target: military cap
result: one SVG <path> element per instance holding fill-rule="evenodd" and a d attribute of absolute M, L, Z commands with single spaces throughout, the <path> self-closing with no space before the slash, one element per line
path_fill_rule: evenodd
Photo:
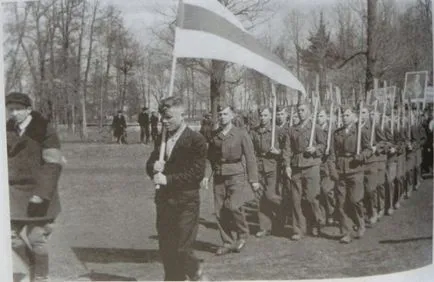
<path fill-rule="evenodd" d="M 351 105 L 352 104 L 344 104 L 346 105 L 341 105 L 340 108 L 342 113 L 343 113 L 348 110 L 352 111 L 354 113 L 358 112 L 358 109 L 359 107 Z"/>
<path fill-rule="evenodd" d="M 373 112 L 375 109 L 375 105 L 371 104 L 372 105 L 365 104 L 364 107 L 365 108 L 370 112 Z M 377 106 L 377 111 L 379 110 Z"/>
<path fill-rule="evenodd" d="M 268 110 L 271 114 L 272 112 L 272 111 L 269 107 L 263 106 L 260 107 L 259 106 L 257 110 L 259 114 L 266 110 Z"/>
<path fill-rule="evenodd" d="M 29 96 L 26 94 L 18 92 L 12 92 L 5 97 L 6 105 L 10 103 L 15 103 L 23 105 L 26 107 L 30 107 L 32 106 L 32 102 Z"/>
<path fill-rule="evenodd" d="M 322 112 L 323 111 L 327 114 L 328 113 L 328 109 L 326 108 L 327 107 L 322 106 L 318 107 L 318 113 Z"/>
<path fill-rule="evenodd" d="M 123 111 L 122 110 L 118 110 L 117 113 L 122 113 Z"/>
<path fill-rule="evenodd" d="M 173 107 L 178 107 L 183 106 L 183 101 L 181 97 L 173 96 L 169 97 L 168 97 L 162 100 L 161 100 L 159 105 L 158 110 L 160 113 L 163 113 L 169 109 Z"/>
<path fill-rule="evenodd" d="M 227 103 L 223 103 L 219 105 L 218 104 L 217 111 L 220 112 L 228 108 L 233 112 L 234 112 L 234 107 L 233 109 L 232 105 L 230 105 Z"/>
<path fill-rule="evenodd" d="M 287 108 L 285 106 L 279 105 L 276 107 L 276 112 L 279 112 L 286 111 Z"/>

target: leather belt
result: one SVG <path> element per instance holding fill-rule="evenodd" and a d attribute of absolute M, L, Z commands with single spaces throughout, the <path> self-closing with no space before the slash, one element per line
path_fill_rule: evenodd
<path fill-rule="evenodd" d="M 230 160 L 224 159 L 223 158 L 220 160 L 220 164 L 230 164 L 237 163 L 241 162 L 241 159 Z"/>

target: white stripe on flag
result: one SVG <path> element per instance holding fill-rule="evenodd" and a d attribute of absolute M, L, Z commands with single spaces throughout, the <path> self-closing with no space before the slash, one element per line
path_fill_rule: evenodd
<path fill-rule="evenodd" d="M 213 34 L 194 30 L 185 30 L 180 28 L 176 28 L 176 38 L 174 50 L 175 57 L 185 57 L 196 58 L 213 59 L 232 62 L 254 69 L 261 73 L 282 84 L 305 93 L 304 88 L 300 81 L 287 70 L 281 66 L 263 57 L 256 53 L 233 42 L 220 37 Z"/>

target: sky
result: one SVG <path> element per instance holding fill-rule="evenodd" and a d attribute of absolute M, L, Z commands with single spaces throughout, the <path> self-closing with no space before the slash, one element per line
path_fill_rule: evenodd
<path fill-rule="evenodd" d="M 170 9 L 176 7 L 178 0 L 102 0 L 102 4 L 112 4 L 122 11 L 125 23 L 128 29 L 137 36 L 139 40 L 145 43 L 149 40 L 149 28 L 153 26 L 158 26 L 163 17 L 155 11 L 170 11 Z M 321 10 L 332 10 L 335 5 L 340 2 L 348 2 L 349 0 L 271 0 L 271 7 L 276 11 L 269 21 L 262 24 L 258 29 L 261 33 L 274 30 L 268 34 L 278 34 L 277 30 L 281 29 L 283 20 L 286 14 L 292 9 L 296 9 L 306 14 L 305 23 L 305 32 L 312 30 L 314 23 L 314 19 L 313 14 L 317 13 Z M 416 0 L 385 0 L 388 1 L 395 1 L 400 5 L 404 5 L 416 2 Z M 333 25 L 335 19 L 326 17 L 325 21 L 327 25 Z M 352 0 L 354 2 L 362 3 L 367 0 Z"/>
<path fill-rule="evenodd" d="M 178 0 L 127 0 L 106 0 L 102 3 L 112 4 L 122 11 L 126 25 L 133 33 L 139 36 L 144 36 L 144 32 L 150 27 L 159 23 L 162 19 L 162 17 L 156 13 L 156 9 L 163 11 L 167 10 L 170 11 L 171 7 L 176 7 Z M 337 2 L 343 0 L 313 0 L 309 1 L 303 0 L 272 0 L 271 4 L 277 10 L 277 14 L 268 22 L 263 24 L 264 28 L 274 28 L 280 25 L 286 11 L 294 7 L 307 12 L 315 8 L 324 7 L 329 7 Z"/>

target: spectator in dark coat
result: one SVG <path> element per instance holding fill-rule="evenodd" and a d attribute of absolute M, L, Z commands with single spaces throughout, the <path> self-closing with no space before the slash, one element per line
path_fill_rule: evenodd
<path fill-rule="evenodd" d="M 30 274 L 32 281 L 48 281 L 49 265 L 47 240 L 52 231 L 52 224 L 60 211 L 59 195 L 57 191 L 58 182 L 61 172 L 61 166 L 63 159 L 60 149 L 60 142 L 55 131 L 41 114 L 32 110 L 30 98 L 26 94 L 20 93 L 10 93 L 6 98 L 6 105 L 9 116 L 6 126 L 7 134 L 7 145 L 11 228 L 11 238 L 13 251 L 25 262 L 29 264 Z M 28 246 L 20 235 L 25 227 Z"/>
<path fill-rule="evenodd" d="M 150 131 L 149 127 L 150 125 L 149 112 L 147 107 L 144 107 L 138 117 L 138 122 L 140 126 L 140 142 L 143 143 L 148 144 L 150 136 Z M 146 140 L 145 138 L 146 136 Z"/>
<path fill-rule="evenodd" d="M 158 130 L 158 124 L 159 120 L 158 113 L 154 111 L 151 114 L 150 120 L 151 126 L 151 133 L 152 139 L 154 143 L 157 141 L 157 137 L 159 133 Z"/>
<path fill-rule="evenodd" d="M 119 110 L 117 115 L 113 118 L 112 126 L 113 132 L 114 137 L 117 138 L 117 143 L 120 144 L 126 144 L 126 130 L 127 126 L 125 118 L 121 110 Z"/>
<path fill-rule="evenodd" d="M 201 122 L 201 127 L 199 131 L 205 138 L 209 144 L 209 141 L 212 137 L 213 126 L 213 122 L 211 118 L 211 114 L 210 113 L 206 113 L 208 114 L 205 114 L 203 119 Z"/>

